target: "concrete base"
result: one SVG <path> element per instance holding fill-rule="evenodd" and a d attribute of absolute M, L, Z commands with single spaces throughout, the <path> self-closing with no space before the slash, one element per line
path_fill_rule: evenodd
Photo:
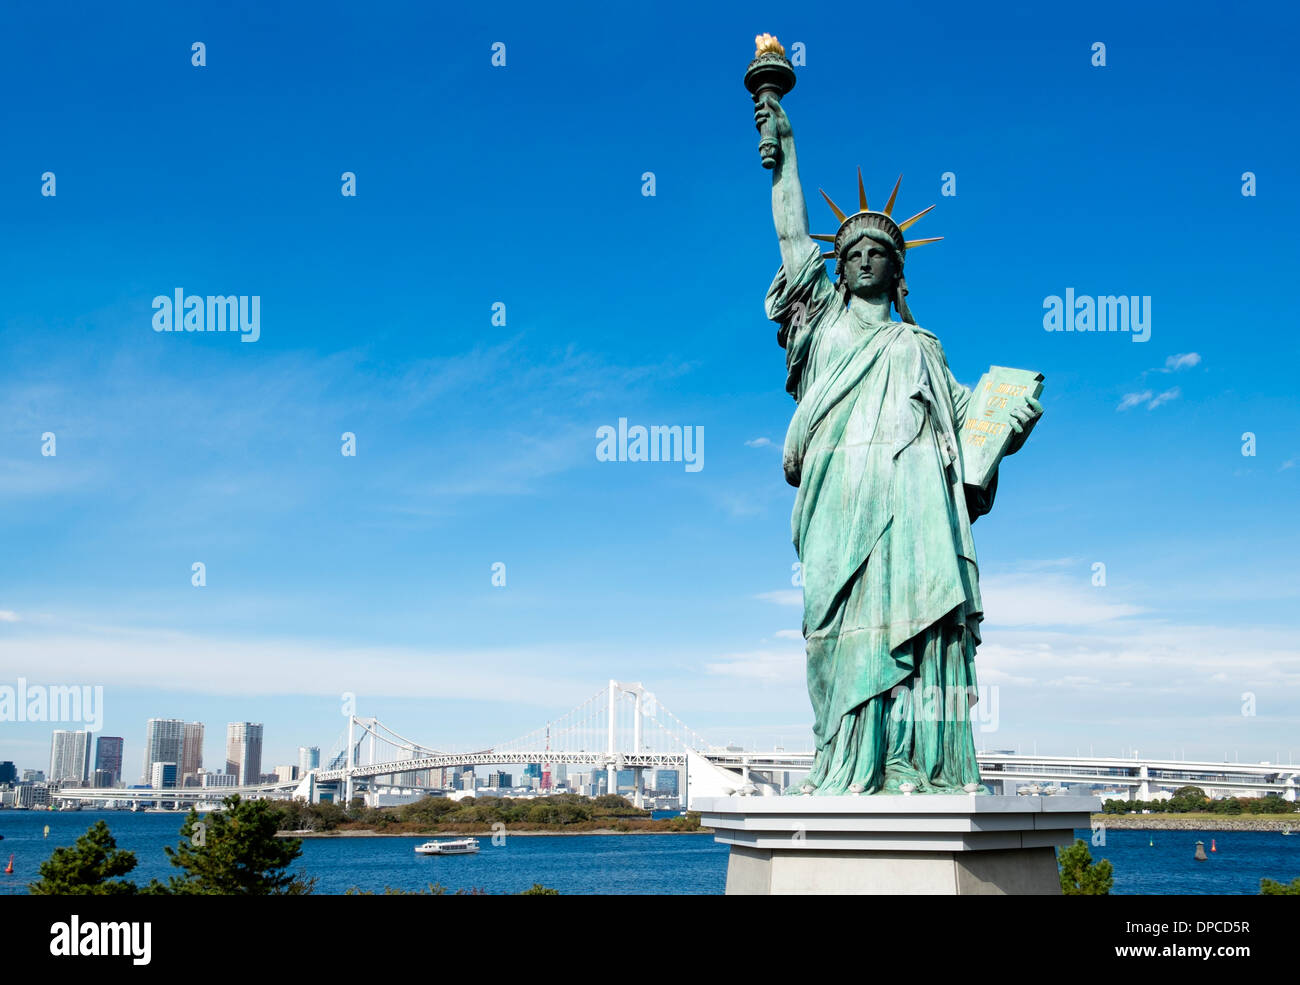
<path fill-rule="evenodd" d="M 1090 814 L 1101 806 L 1095 797 L 1036 797 L 975 795 L 901 796 L 699 798 L 702 824 L 715 829 L 717 841 L 731 846 L 726 890 L 728 894 L 895 894 L 974 895 L 1060 894 L 1055 847 L 1073 843 L 1076 829 L 1090 828 Z"/>

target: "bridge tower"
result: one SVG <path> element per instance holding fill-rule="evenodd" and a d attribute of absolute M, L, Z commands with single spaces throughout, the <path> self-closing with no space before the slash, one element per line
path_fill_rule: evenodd
<path fill-rule="evenodd" d="M 638 756 L 643 752 L 642 731 L 642 698 L 644 689 L 638 684 L 634 693 L 634 733 L 633 750 L 634 756 Z M 636 808 L 643 808 L 643 767 L 639 765 L 633 765 L 633 803 Z"/>
<path fill-rule="evenodd" d="M 616 698 L 619 690 L 618 681 L 610 679 L 608 687 L 607 758 L 606 770 L 607 774 L 607 793 L 617 793 L 616 742 Z"/>
<path fill-rule="evenodd" d="M 551 788 L 552 765 L 549 761 L 543 764 L 542 774 L 540 786 L 542 791 L 549 792 Z M 546 758 L 549 760 L 551 732 L 551 727 L 549 722 L 546 727 L 546 737 L 545 746 Z"/>
<path fill-rule="evenodd" d="M 355 748 L 354 737 L 355 715 L 350 713 L 349 718 L 345 764 L 344 801 L 343 806 L 346 811 L 353 798 L 353 772 L 356 765 L 355 760 Z"/>
<path fill-rule="evenodd" d="M 622 683 L 611 679 L 609 683 L 608 732 L 607 754 L 609 758 L 607 763 L 608 789 L 610 793 L 617 793 L 617 774 L 619 759 L 616 753 L 617 696 L 621 693 L 631 694 L 634 700 L 632 756 L 637 757 L 643 753 L 643 701 L 646 691 L 641 683 Z M 644 766 L 634 764 L 632 768 L 633 776 L 633 805 L 639 808 L 643 806 Z"/>

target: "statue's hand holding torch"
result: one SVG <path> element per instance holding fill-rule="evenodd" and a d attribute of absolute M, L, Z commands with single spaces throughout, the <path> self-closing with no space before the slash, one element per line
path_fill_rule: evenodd
<path fill-rule="evenodd" d="M 780 139 L 791 134 L 790 122 L 778 101 L 796 84 L 793 68 L 784 55 L 784 50 L 775 37 L 765 34 L 756 37 L 756 54 L 745 75 L 744 84 L 753 96 L 756 105 L 755 120 L 760 132 L 760 153 L 764 169 L 773 169 L 780 158 Z"/>

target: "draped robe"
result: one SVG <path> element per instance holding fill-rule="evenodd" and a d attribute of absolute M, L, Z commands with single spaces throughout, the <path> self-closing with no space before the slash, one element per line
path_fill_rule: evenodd
<path fill-rule="evenodd" d="M 937 338 L 915 324 L 869 321 L 840 299 L 815 243 L 795 272 L 780 268 L 766 297 L 767 316 L 781 324 L 777 339 L 787 352 L 787 388 L 798 404 L 786 437 L 783 462 L 787 480 L 798 488 L 792 516 L 792 535 L 802 569 L 808 688 L 815 715 L 816 760 L 807 781 L 820 794 L 893 792 L 908 781 L 921 792 L 959 792 L 965 784 L 979 782 L 970 718 L 976 684 L 974 657 L 982 611 L 970 521 L 991 508 L 996 477 L 986 492 L 964 485 L 959 429 L 971 393 L 954 379 Z"/>

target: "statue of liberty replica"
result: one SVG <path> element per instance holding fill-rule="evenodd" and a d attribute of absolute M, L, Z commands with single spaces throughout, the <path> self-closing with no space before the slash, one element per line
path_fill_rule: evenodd
<path fill-rule="evenodd" d="M 971 418 L 973 392 L 956 382 L 937 337 L 917 324 L 908 305 L 905 263 L 909 250 L 937 238 L 906 240 L 905 234 L 930 208 L 900 221 L 893 216 L 901 177 L 881 209 L 872 210 L 858 169 L 858 210 L 848 215 L 822 192 L 840 227 L 833 234 L 811 235 L 789 118 L 779 100 L 794 84 L 794 73 L 775 38 L 762 34 L 745 82 L 754 98 L 763 164 L 772 170 L 772 205 L 782 262 L 766 297 L 766 315 L 779 324 L 777 337 L 786 354 L 786 388 L 798 403 L 784 443 L 784 476 L 797 489 L 791 531 L 802 569 L 808 689 L 815 717 L 816 760 L 804 784 L 789 792 L 815 795 L 986 792 L 980 785 L 970 714 L 977 694 L 974 659 L 982 614 L 971 522 L 992 509 L 999 458 L 1018 451 L 1040 414 L 1041 376 L 1014 369 L 981 380 L 973 396 L 988 400 L 988 414 Z M 835 280 L 828 275 L 826 259 L 835 261 Z"/>

